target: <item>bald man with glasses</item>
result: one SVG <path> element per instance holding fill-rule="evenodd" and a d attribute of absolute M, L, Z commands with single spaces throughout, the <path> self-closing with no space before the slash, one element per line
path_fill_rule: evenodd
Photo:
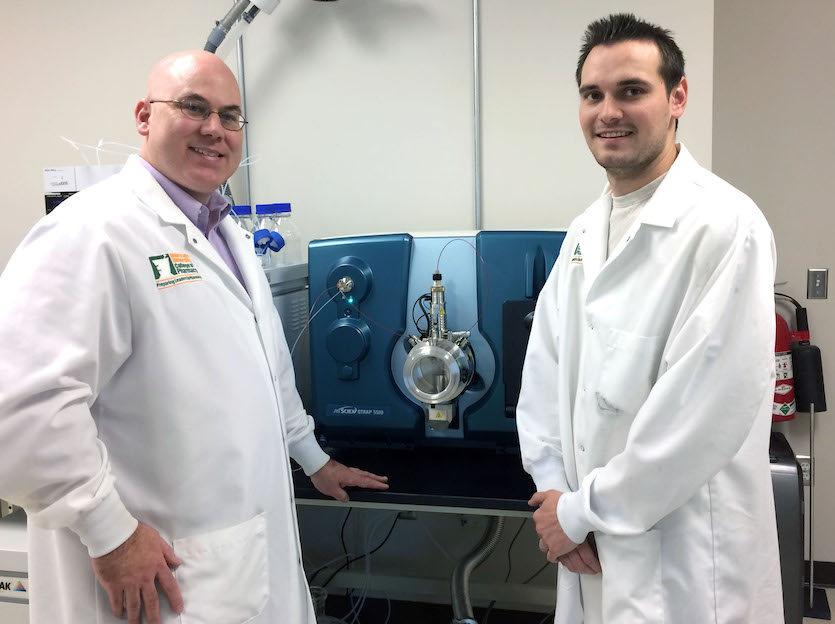
<path fill-rule="evenodd" d="M 330 460 L 315 441 L 313 419 L 305 413 L 294 384 L 292 362 L 268 284 L 253 251 L 252 237 L 227 218 L 231 207 L 216 190 L 240 166 L 243 119 L 238 85 L 230 69 L 214 55 L 202 51 L 173 53 L 152 68 L 145 97 L 135 107 L 136 129 L 142 138 L 141 155 L 131 157 L 119 174 L 70 198 L 36 225 L 13 255 L 0 279 L 0 497 L 26 509 L 29 522 L 30 619 L 33 624 L 75 624 L 81 622 L 189 622 L 316 623 L 302 565 L 289 460 L 295 458 L 320 492 L 346 502 L 345 486 L 387 489 L 386 479 Z"/>

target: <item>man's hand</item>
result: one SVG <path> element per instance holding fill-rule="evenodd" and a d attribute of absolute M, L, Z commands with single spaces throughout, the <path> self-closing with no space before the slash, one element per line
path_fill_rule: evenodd
<path fill-rule="evenodd" d="M 313 484 L 320 493 L 345 503 L 350 499 L 344 487 L 359 487 L 380 490 L 388 489 L 387 477 L 378 475 L 352 467 L 350 468 L 330 458 L 327 463 L 310 477 Z"/>
<path fill-rule="evenodd" d="M 114 616 L 122 618 L 123 602 L 126 607 L 129 624 L 141 624 L 141 608 L 143 604 L 148 624 L 160 624 L 159 601 L 155 585 L 156 580 L 165 594 L 173 611 L 179 614 L 183 609 L 183 600 L 177 583 L 168 566 L 179 566 L 183 562 L 175 555 L 173 550 L 154 529 L 140 523 L 129 539 L 113 551 L 101 557 L 91 559 L 94 572 L 100 584 L 107 591 Z"/>
<path fill-rule="evenodd" d="M 558 500 L 563 493 L 555 490 L 549 490 L 545 492 L 536 492 L 528 502 L 529 506 L 539 506 L 538 510 L 533 514 L 537 533 L 540 537 L 540 550 L 546 553 L 546 557 L 551 563 L 556 563 L 558 558 L 576 549 L 579 545 L 569 539 L 565 534 L 559 522 L 556 511 Z"/>
<path fill-rule="evenodd" d="M 564 555 L 558 557 L 558 561 L 569 571 L 581 574 L 597 574 L 603 572 L 593 545 L 593 538 L 591 534 L 587 539 L 574 550 Z"/>

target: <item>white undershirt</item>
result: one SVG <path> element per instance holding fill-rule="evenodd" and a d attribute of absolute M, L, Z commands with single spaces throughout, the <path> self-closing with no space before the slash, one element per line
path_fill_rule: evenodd
<path fill-rule="evenodd" d="M 653 181 L 637 190 L 622 196 L 616 197 L 610 196 L 611 208 L 609 222 L 608 249 L 607 257 L 611 255 L 613 251 L 623 236 L 633 223 L 666 176 L 666 172 Z"/>

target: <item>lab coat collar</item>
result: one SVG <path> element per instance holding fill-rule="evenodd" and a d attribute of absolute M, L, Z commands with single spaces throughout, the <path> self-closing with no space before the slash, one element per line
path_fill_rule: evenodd
<path fill-rule="evenodd" d="M 641 212 L 631 230 L 636 230 L 644 224 L 666 228 L 672 228 L 679 217 L 691 207 L 696 199 L 695 190 L 698 186 L 699 166 L 683 144 L 678 144 L 680 149 L 677 157 L 666 176 Z M 609 220 L 611 209 L 611 187 L 607 182 L 600 197 L 586 211 L 584 222 L 579 237 L 585 274 L 588 280 L 587 289 L 608 260 L 608 242 Z"/>
<path fill-rule="evenodd" d="M 695 194 L 682 192 L 688 184 L 694 184 L 697 173 L 701 168 L 686 148 L 683 143 L 678 143 L 679 153 L 664 179 L 649 200 L 637 219 L 638 223 L 668 228 L 673 227 L 679 216 L 687 211 L 695 201 Z M 596 223 L 600 219 L 608 220 L 610 203 L 611 187 L 607 182 L 599 199 L 592 207 L 590 211 L 590 216 Z"/>
<path fill-rule="evenodd" d="M 696 200 L 696 194 L 690 191 L 687 187 L 696 184 L 694 179 L 701 168 L 683 144 L 678 143 L 679 152 L 677 157 L 666 176 L 641 212 L 639 219 L 640 223 L 650 225 L 667 228 L 672 228 L 680 216 L 688 211 Z"/>
<path fill-rule="evenodd" d="M 186 226 L 192 223 L 187 216 L 178 208 L 165 191 L 143 165 L 139 156 L 131 155 L 120 173 L 128 178 L 130 186 L 140 201 L 157 214 L 163 222 L 173 224 Z"/>

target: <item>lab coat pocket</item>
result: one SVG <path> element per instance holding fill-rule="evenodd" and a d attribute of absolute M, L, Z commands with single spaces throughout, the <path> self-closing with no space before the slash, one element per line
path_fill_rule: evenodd
<path fill-rule="evenodd" d="M 173 546 L 175 553 L 184 561 L 174 573 L 184 600 L 184 609 L 181 615 L 181 624 L 205 624 L 221 622 L 225 624 L 242 624 L 258 616 L 265 606 L 269 596 L 266 526 L 266 512 L 238 525 L 174 541 Z"/>
<path fill-rule="evenodd" d="M 631 415 L 635 415 L 648 396 L 656 379 L 660 355 L 658 347 L 659 337 L 646 337 L 615 329 L 609 329 L 596 395 L 598 406 L 601 412 L 625 413 Z"/>
<path fill-rule="evenodd" d="M 608 624 L 627 624 L 638 622 L 645 624 L 660 624 L 665 622 L 662 583 L 661 532 L 656 529 L 637 535 L 623 536 L 595 533 L 602 573 L 602 604 L 603 620 Z"/>

